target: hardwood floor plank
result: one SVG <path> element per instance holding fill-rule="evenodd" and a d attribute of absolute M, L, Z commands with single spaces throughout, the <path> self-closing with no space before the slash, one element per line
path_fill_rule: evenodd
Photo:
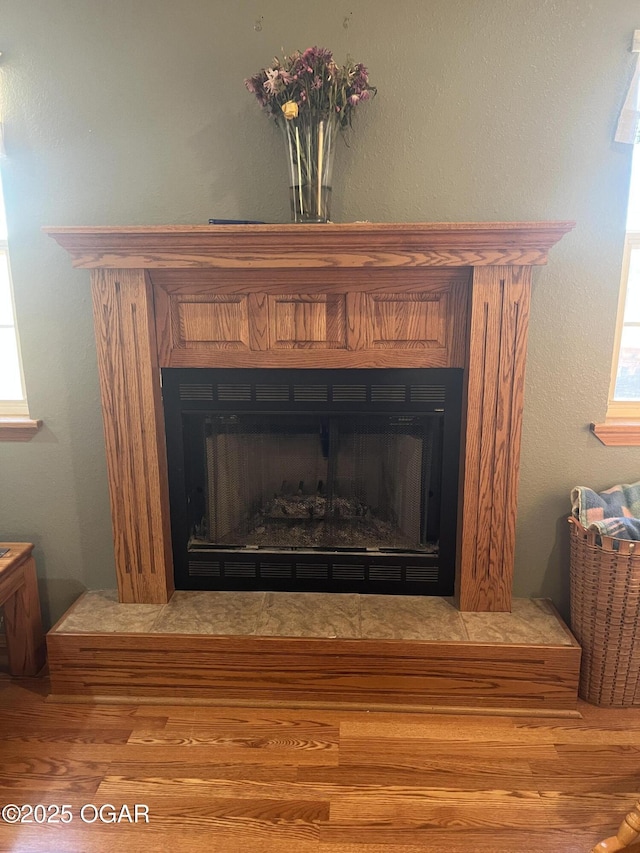
<path fill-rule="evenodd" d="M 381 830 L 376 827 L 363 827 L 354 832 L 351 828 L 332 825 L 323 829 L 318 853 L 445 853 L 525 853 L 530 850 L 539 853 L 586 853 L 599 840 L 592 832 L 579 830 L 562 832 L 554 831 L 475 830 L 471 832 L 459 829 L 446 830 L 434 829 L 419 832 L 409 829 L 404 832 L 398 832 L 392 827 Z"/>
<path fill-rule="evenodd" d="M 337 766 L 339 758 L 337 750 L 267 749 L 211 744 L 189 745 L 189 765 L 196 772 L 210 773 L 212 768 L 218 765 L 246 764 L 279 767 L 309 765 Z M 111 772 L 115 774 L 124 773 L 143 774 L 153 768 L 156 775 L 175 768 L 176 761 L 181 767 L 185 760 L 184 750 L 182 746 L 155 746 L 133 744 L 126 746 L 124 750 L 114 746 Z"/>
<path fill-rule="evenodd" d="M 397 738 L 341 737 L 340 742 L 341 756 L 356 755 L 367 763 L 375 761 L 380 754 L 393 757 L 395 765 L 402 756 L 410 758 L 418 756 L 425 759 L 449 758 L 456 759 L 465 758 L 475 761 L 489 760 L 493 761 L 536 760 L 544 761 L 558 759 L 558 750 L 555 744 L 549 743 L 534 744 L 509 741 L 508 737 L 502 740 L 487 740 L 480 742 L 465 740 L 445 740 L 426 738 Z"/>
<path fill-rule="evenodd" d="M 62 705 L 46 701 L 46 683 L 13 682 L 0 675 L 0 804 L 70 803 L 77 819 L 69 826 L 13 826 L 0 822 L 0 850 L 15 853 L 158 853 L 398 853 L 586 853 L 600 840 L 613 834 L 640 794 L 640 709 L 599 709 L 580 703 L 581 718 L 555 718 L 320 710 L 119 704 L 115 705 Z M 78 814 L 83 803 L 144 804 L 149 807 L 149 825 L 82 824 Z"/>
<path fill-rule="evenodd" d="M 80 791 L 89 795 L 96 791 L 102 779 L 108 765 L 89 762 L 78 762 L 64 758 L 55 760 L 47 759 L 32 759 L 3 761 L 0 767 L 0 792 L 7 802 L 16 802 L 17 794 L 22 794 L 21 802 L 31 802 L 26 796 L 29 792 L 41 790 L 46 787 L 59 793 Z"/>
<path fill-rule="evenodd" d="M 145 802 L 164 802 L 170 797 L 174 804 L 191 802 L 198 799 L 222 798 L 243 799 L 259 799 L 272 798 L 286 800 L 314 801 L 319 800 L 335 802 L 350 798 L 356 801 L 383 801 L 400 805 L 405 801 L 440 800 L 440 791 L 445 799 L 458 789 L 412 785 L 383 785 L 374 783 L 350 785 L 335 781 L 319 782 L 302 782 L 298 780 L 271 778 L 216 778 L 195 780 L 189 777 L 165 778 L 157 777 L 133 780 L 120 777 L 106 777 L 96 795 L 109 801 L 118 796 L 127 802 L 136 796 L 144 798 Z M 478 790 L 470 789 L 463 792 L 466 800 L 479 800 Z M 539 792 L 532 792 L 540 809 L 544 804 L 539 801 Z M 506 798 L 508 792 L 502 792 Z"/>
<path fill-rule="evenodd" d="M 298 769 L 298 780 L 307 782 L 333 784 L 339 779 L 346 789 L 374 785 L 383 778 L 386 786 L 399 787 L 411 786 L 436 787 L 447 789 L 463 782 L 466 789 L 475 791 L 479 794 L 490 788 L 497 788 L 509 790 L 525 784 L 534 788 L 535 783 L 528 769 L 515 768 L 510 772 L 496 770 L 483 772 L 475 769 L 465 772 L 463 770 L 445 767 L 441 769 L 408 767 L 390 768 L 382 765 L 378 767 L 368 766 L 363 767 L 353 766 L 340 767 L 336 770 L 331 768 L 310 768 L 302 767 Z"/>
<path fill-rule="evenodd" d="M 429 716 L 425 724 L 425 717 L 412 714 L 378 714 L 356 717 L 344 715 L 340 727 L 340 738 L 413 738 L 441 741 L 453 740 L 458 741 L 500 740 L 506 737 L 513 739 L 516 728 L 514 718 L 505 716 L 497 716 L 469 715 L 464 717 L 464 724 L 460 724 L 461 718 L 450 714 Z"/>
<path fill-rule="evenodd" d="M 129 728 L 133 731 L 137 728 L 149 729 L 154 728 L 163 728 L 167 721 L 161 717 L 148 717 L 136 715 L 132 707 L 108 706 L 76 706 L 42 703 L 38 706 L 6 710 L 0 712 L 4 730 L 32 728 L 37 729 L 42 723 L 49 729 L 69 728 L 78 725 L 120 729 Z"/>
<path fill-rule="evenodd" d="M 400 833 L 413 831 L 417 833 L 427 831 L 431 828 L 456 828 L 466 830 L 477 828 L 500 828 L 505 824 L 512 828 L 524 829 L 547 825 L 547 814 L 540 796 L 536 791 L 526 790 L 499 791 L 483 790 L 481 799 L 475 790 L 435 788 L 424 788 L 419 797 L 389 797 L 386 791 L 382 790 L 373 795 L 358 796 L 346 795 L 331 804 L 331 823 L 349 827 L 394 826 Z"/>
<path fill-rule="evenodd" d="M 640 785 L 640 746 L 625 744 L 600 744 L 595 745 L 587 744 L 583 746 L 561 744 L 556 746 L 559 760 L 556 764 L 549 764 L 543 761 L 531 760 L 530 765 L 534 777 L 541 786 L 552 787 L 559 790 L 571 791 L 577 795 L 592 792 L 622 793 L 637 790 Z"/>
<path fill-rule="evenodd" d="M 318 841 L 295 837 L 289 840 L 280 833 L 274 833 L 273 837 L 252 834 L 250 842 L 241 834 L 190 828 L 185 830 L 170 828 L 163 824 L 156 828 L 139 826 L 131 828 L 90 826 L 83 827 L 75 826 L 53 830 L 48 827 L 31 829 L 27 832 L 12 828 L 7 832 L 0 828 L 0 849 L 20 853 L 112 853 L 116 850 L 126 853 L 158 853 L 169 849 L 173 853 L 319 853 Z M 114 834 L 117 834 L 118 840 L 114 846 Z M 170 848 L 165 847 L 165 843 L 170 843 Z"/>
<path fill-rule="evenodd" d="M 579 727 L 556 724 L 545 724 L 539 725 L 538 723 L 520 724 L 516 720 L 516 729 L 513 739 L 523 743 L 544 742 L 559 745 L 563 744 L 590 745 L 604 744 L 629 745 L 640 745 L 640 721 L 626 728 L 616 728 L 609 729 L 603 726 L 597 726 L 583 725 Z"/>
<path fill-rule="evenodd" d="M 48 730 L 44 726 L 39 730 L 35 730 L 26 725 L 19 729 L 15 727 L 8 731 L 3 731 L 0 737 L 0 741 L 8 746 L 13 745 L 20 745 L 39 744 L 44 748 L 50 745 L 112 745 L 116 744 L 123 745 L 129 742 L 131 735 L 131 729 L 87 728 L 80 727 Z M 0 713 L 0 721 L 3 717 Z"/>
<path fill-rule="evenodd" d="M 621 820 L 638 798 L 637 786 L 634 790 L 606 793 L 600 792 L 589 792 L 541 791 L 540 796 L 549 814 L 549 826 L 562 826 L 571 825 L 580 826 L 584 828 L 601 826 L 608 821 L 611 815 L 619 814 Z"/>

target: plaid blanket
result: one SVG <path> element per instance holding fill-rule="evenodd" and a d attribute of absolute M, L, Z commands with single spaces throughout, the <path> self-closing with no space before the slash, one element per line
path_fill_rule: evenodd
<path fill-rule="evenodd" d="M 623 539 L 640 540 L 640 481 L 630 485 L 624 484 L 615 486 L 599 494 L 586 487 L 578 486 L 571 491 L 572 515 L 586 528 L 607 536 Z"/>

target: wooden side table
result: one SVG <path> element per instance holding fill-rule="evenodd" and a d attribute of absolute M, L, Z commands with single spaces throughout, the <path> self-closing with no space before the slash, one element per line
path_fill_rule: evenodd
<path fill-rule="evenodd" d="M 0 557 L 0 606 L 3 606 L 10 674 L 14 676 L 34 676 L 43 668 L 46 655 L 35 566 L 35 562 L 32 556 L 33 545 L 29 543 L 0 543 L 0 549 L 9 548 L 8 552 Z"/>

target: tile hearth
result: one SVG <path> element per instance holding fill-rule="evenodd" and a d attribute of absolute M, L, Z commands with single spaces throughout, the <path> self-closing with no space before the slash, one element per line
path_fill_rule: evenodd
<path fill-rule="evenodd" d="M 321 638 L 382 640 L 386 639 L 458 642 L 571 646 L 573 641 L 548 601 L 544 599 L 514 599 L 511 613 L 462 613 L 455 608 L 449 598 L 344 594 L 264 592 L 205 592 L 177 591 L 167 605 L 120 604 L 115 590 L 88 591 L 53 629 L 52 633 L 80 634 L 105 633 L 183 634 L 189 635 Z"/>

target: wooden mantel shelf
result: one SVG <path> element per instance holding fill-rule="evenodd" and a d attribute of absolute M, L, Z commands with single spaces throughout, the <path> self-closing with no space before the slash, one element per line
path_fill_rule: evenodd
<path fill-rule="evenodd" d="M 71 254 L 74 266 L 90 269 L 107 454 L 119 594 L 122 602 L 166 604 L 174 586 L 164 417 L 159 370 L 172 367 L 206 368 L 454 368 L 464 370 L 465 390 L 456 559 L 456 599 L 462 611 L 509 611 L 511 598 L 526 349 L 532 266 L 546 263 L 549 251 L 575 223 L 561 222 L 371 223 L 293 225 L 106 227 L 51 227 L 44 230 Z"/>
<path fill-rule="evenodd" d="M 551 222 L 400 223 L 289 224 L 208 226 L 204 225 L 164 226 L 48 227 L 43 229 L 70 253 L 76 268 L 194 268 L 203 267 L 238 268 L 389 267 L 519 265 L 546 264 L 549 249 L 576 225 L 568 221 Z"/>

